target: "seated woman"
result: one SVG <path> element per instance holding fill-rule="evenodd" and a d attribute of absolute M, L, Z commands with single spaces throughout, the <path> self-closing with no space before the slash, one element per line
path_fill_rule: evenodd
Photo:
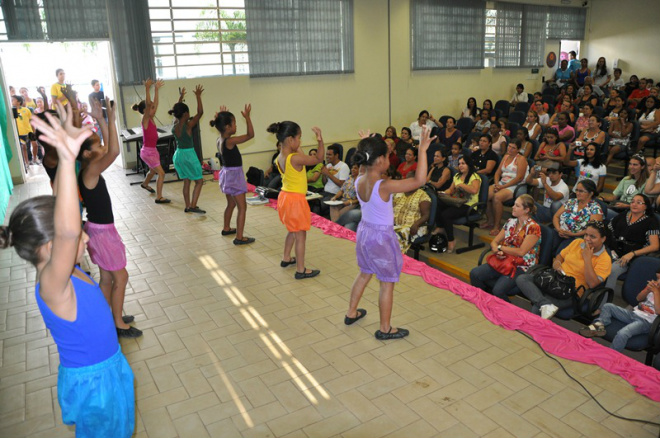
<path fill-rule="evenodd" d="M 474 97 L 470 97 L 467 101 L 466 107 L 462 112 L 461 117 L 471 118 L 475 122 L 479 117 L 479 109 L 476 104 L 476 100 Z"/>
<path fill-rule="evenodd" d="M 579 330 L 580 335 L 590 338 L 595 337 L 601 337 L 606 335 L 606 327 L 614 320 L 627 324 L 617 332 L 610 346 L 614 350 L 622 352 L 625 348 L 629 339 L 634 336 L 648 334 L 657 316 L 660 312 L 660 269 L 655 274 L 656 279 L 648 283 L 644 289 L 638 294 L 636 298 L 638 305 L 631 310 L 623 308 L 611 303 L 605 303 L 601 310 L 601 314 L 596 318 L 592 324 Z"/>
<path fill-rule="evenodd" d="M 395 127 L 393 126 L 388 126 L 386 129 L 385 134 L 383 138 L 386 139 L 392 139 L 395 143 L 395 144 L 399 142 L 400 139 L 397 136 L 397 132 Z"/>
<path fill-rule="evenodd" d="M 578 108 L 582 108 L 585 104 L 590 103 L 593 107 L 597 106 L 598 102 L 598 98 L 594 93 L 591 85 L 585 84 L 583 88 L 583 94 L 574 100 L 574 104 L 578 106 Z"/>
<path fill-rule="evenodd" d="M 489 134 L 482 134 L 479 139 L 478 142 L 479 149 L 470 155 L 470 160 L 473 166 L 479 174 L 483 175 L 490 179 L 493 177 L 497 169 L 497 165 L 498 157 L 496 153 L 492 151 L 491 145 L 492 141 Z"/>
<path fill-rule="evenodd" d="M 609 164 L 613 159 L 615 155 L 621 152 L 627 152 L 630 148 L 630 141 L 633 128 L 633 123 L 629 120 L 630 110 L 626 108 L 621 108 L 616 117 L 610 116 L 609 133 L 609 150 L 606 164 Z"/>
<path fill-rule="evenodd" d="M 538 114 L 534 110 L 530 110 L 527 115 L 526 121 L 523 125 L 524 128 L 528 129 L 529 134 L 530 138 L 539 141 L 542 132 L 542 128 L 539 122 Z"/>
<path fill-rule="evenodd" d="M 491 237 L 499 234 L 502 215 L 503 213 L 503 203 L 513 198 L 514 192 L 519 185 L 523 184 L 528 172 L 528 163 L 524 156 L 519 154 L 519 146 L 515 143 L 509 143 L 506 154 L 502 159 L 494 177 L 494 184 L 489 187 L 489 192 L 487 206 L 487 219 L 485 224 L 480 227 L 485 228 L 489 228 Z"/>
<path fill-rule="evenodd" d="M 627 210 L 634 196 L 643 192 L 649 177 L 649 172 L 645 158 L 638 154 L 632 156 L 629 161 L 628 167 L 629 175 L 622 179 L 612 194 L 605 193 L 601 194 L 601 199 L 610 203 L 607 216 L 611 219 L 617 213 Z"/>
<path fill-rule="evenodd" d="M 587 224 L 591 221 L 602 221 L 604 212 L 599 204 L 595 200 L 598 194 L 595 183 L 589 179 L 585 179 L 576 184 L 575 192 L 577 198 L 570 199 L 556 212 L 553 218 L 554 231 L 553 232 L 553 254 L 565 247 L 575 239 L 584 236 Z"/>
<path fill-rule="evenodd" d="M 507 140 L 505 136 L 501 132 L 499 125 L 496 123 L 491 123 L 489 131 L 492 141 L 491 147 L 494 152 L 501 156 L 506 153 Z"/>
<path fill-rule="evenodd" d="M 480 113 L 480 117 L 475 124 L 472 132 L 488 133 L 491 125 L 490 116 L 490 111 L 482 109 Z"/>
<path fill-rule="evenodd" d="M 606 286 L 615 290 L 618 277 L 628 270 L 629 263 L 636 257 L 656 252 L 660 249 L 660 241 L 658 236 L 660 232 L 660 226 L 652 211 L 652 205 L 650 199 L 642 194 L 637 194 L 632 199 L 629 210 L 619 214 L 607 225 L 611 232 L 611 239 L 608 245 L 611 250 L 611 255 L 614 261 L 612 268 L 612 275 L 608 278 Z"/>
<path fill-rule="evenodd" d="M 452 202 L 443 201 L 443 197 L 439 197 L 438 212 L 436 219 L 438 228 L 433 233 L 443 233 L 447 236 L 448 246 L 447 253 L 453 253 L 455 246 L 455 242 L 453 230 L 453 221 L 458 218 L 465 216 L 467 212 L 472 206 L 478 202 L 481 178 L 469 162 L 463 157 L 459 158 L 458 172 L 454 175 L 452 184 L 444 194 L 456 200 L 466 200 L 460 206 L 456 203 Z"/>
<path fill-rule="evenodd" d="M 462 145 L 459 143 L 455 143 L 451 145 L 451 154 L 447 157 L 448 164 L 447 166 L 454 171 L 454 173 L 458 172 L 459 161 L 463 156 L 462 149 Z M 659 163 L 660 165 L 660 160 Z"/>
<path fill-rule="evenodd" d="M 646 144 L 649 140 L 657 138 L 660 136 L 660 110 L 657 110 L 656 107 L 658 102 L 656 98 L 652 96 L 648 96 L 645 103 L 645 107 L 642 112 L 639 118 L 640 130 L 640 136 L 638 142 L 636 152 L 642 152 Z"/>
<path fill-rule="evenodd" d="M 610 97 L 604 107 L 605 113 L 608 114 L 608 119 L 611 123 L 611 118 L 617 116 L 619 112 L 624 106 L 625 101 L 617 90 L 613 89 L 614 90 L 610 90 Z"/>
<path fill-rule="evenodd" d="M 658 209 L 658 204 L 660 197 L 660 181 L 660 159 L 656 159 L 653 163 L 648 165 L 650 170 L 648 179 L 645 185 L 644 193 L 651 199 L 653 205 Z"/>
<path fill-rule="evenodd" d="M 441 150 L 438 150 L 434 152 L 433 162 L 430 167 L 427 177 L 427 183 L 433 186 L 438 191 L 446 191 L 451 185 L 452 180 L 451 175 L 451 171 L 445 164 L 445 160 Z"/>
<path fill-rule="evenodd" d="M 574 167 L 577 180 L 573 190 L 574 192 L 577 187 L 577 183 L 585 179 L 589 179 L 594 182 L 599 193 L 603 190 L 607 173 L 607 167 L 602 161 L 600 145 L 597 143 L 591 143 L 586 146 L 583 159 L 566 160 L 565 163 L 567 166 Z"/>
<path fill-rule="evenodd" d="M 539 118 L 539 122 L 542 127 L 547 127 L 549 124 L 550 117 L 544 105 L 543 101 L 539 99 L 534 102 L 533 108 L 536 112 Z"/>
<path fill-rule="evenodd" d="M 403 161 L 407 148 L 414 145 L 410 128 L 404 126 L 401 130 L 401 136 L 398 143 L 396 143 L 396 153 L 400 160 Z"/>
<path fill-rule="evenodd" d="M 508 137 L 511 135 L 511 131 L 508 128 L 508 119 L 503 117 L 497 120 L 500 128 L 500 134 Z"/>
<path fill-rule="evenodd" d="M 553 262 L 552 269 L 574 278 L 576 287 L 580 289 L 577 296 L 581 296 L 583 291 L 580 286 L 589 289 L 595 288 L 609 277 L 611 270 L 611 259 L 605 248 L 606 235 L 607 231 L 602 221 L 592 221 L 587 224 L 583 238 L 576 239 L 556 256 Z M 532 313 L 540 314 L 543 319 L 551 319 L 559 310 L 573 306 L 573 298 L 561 300 L 543 293 L 534 283 L 533 275 L 524 274 L 516 277 L 516 283 L 520 290 L 532 303 Z"/>
<path fill-rule="evenodd" d="M 581 108 L 579 116 L 575 123 L 574 127 L 576 136 L 579 136 L 582 132 L 588 128 L 589 122 L 589 118 L 593 115 L 593 111 L 594 107 L 591 103 L 587 103 Z"/>
<path fill-rule="evenodd" d="M 339 192 L 330 199 L 332 201 L 342 201 L 343 205 L 330 205 L 330 218 L 334 223 L 346 212 L 359 206 L 359 202 L 357 198 L 355 187 L 355 179 L 357 178 L 359 171 L 359 166 L 353 165 L 351 168 L 351 173 L 348 179 L 343 184 Z"/>
<path fill-rule="evenodd" d="M 446 121 L 446 127 L 440 131 L 437 140 L 443 145 L 446 151 L 450 150 L 452 145 L 457 142 L 460 143 L 462 138 L 462 132 L 455 127 L 456 121 L 453 117 L 449 117 Z"/>
<path fill-rule="evenodd" d="M 419 141 L 423 126 L 427 126 L 431 129 L 438 127 L 442 127 L 440 122 L 439 122 L 426 110 L 422 110 L 419 114 L 417 120 L 411 123 L 410 128 L 413 140 Z"/>
<path fill-rule="evenodd" d="M 561 165 L 566 157 L 566 148 L 563 142 L 558 142 L 559 138 L 559 134 L 555 128 L 548 128 L 545 135 L 545 141 L 541 143 L 539 149 L 533 159 L 537 162 L 542 162 L 541 164 L 545 167 L 551 167 L 547 164 L 548 161 L 555 162 Z"/>
<path fill-rule="evenodd" d="M 517 198 L 512 209 L 512 218 L 509 219 L 490 244 L 493 254 L 501 258 L 509 256 L 517 257 L 521 259 L 513 278 L 503 274 L 494 269 L 490 264 L 485 263 L 471 270 L 470 275 L 471 284 L 500 298 L 509 301 L 507 292 L 514 287 L 516 277 L 524 273 L 531 267 L 538 264 L 541 239 L 541 228 L 532 218 L 535 212 L 535 202 L 531 196 L 525 194 Z"/>
<path fill-rule="evenodd" d="M 385 138 L 384 140 L 387 145 L 388 149 L 388 156 L 390 167 L 397 169 L 400 164 L 401 160 L 399 158 L 396 153 L 396 145 L 394 141 L 390 138 Z"/>
<path fill-rule="evenodd" d="M 588 120 L 588 127 L 579 134 L 575 141 L 570 144 L 569 149 L 564 164 L 569 166 L 568 162 L 571 158 L 575 159 L 583 157 L 585 153 L 585 149 L 588 144 L 597 144 L 602 147 L 606 139 L 606 133 L 600 129 L 601 125 L 601 119 L 597 116 L 591 115 Z"/>
<path fill-rule="evenodd" d="M 324 186 L 323 181 L 321 175 L 321 170 L 325 163 L 321 162 L 315 166 L 308 169 L 306 173 L 308 186 L 308 190 L 312 192 L 319 193 L 323 192 Z M 307 155 L 313 156 L 317 156 L 317 149 L 311 149 Z M 277 166 L 274 167 L 277 169 Z"/>
<path fill-rule="evenodd" d="M 520 128 L 516 133 L 516 139 L 515 141 L 519 148 L 519 153 L 525 157 L 525 159 L 530 158 L 533 151 L 533 145 L 530 140 L 528 130 L 525 128 Z"/>
<path fill-rule="evenodd" d="M 398 238 L 401 251 L 405 254 L 414 240 L 427 234 L 427 225 L 430 217 L 431 201 L 428 195 L 423 189 L 419 188 L 405 193 L 397 193 L 392 197 L 394 216 L 394 230 Z M 408 172 L 408 178 L 414 178 L 415 171 Z"/>
<path fill-rule="evenodd" d="M 489 113 L 489 119 L 492 123 L 496 123 L 497 121 L 497 112 L 494 108 L 491 100 L 489 99 L 485 99 L 482 105 L 482 110 L 487 110 Z"/>
<path fill-rule="evenodd" d="M 404 157 L 404 161 L 398 166 L 397 170 L 403 179 L 407 178 L 408 173 L 417 169 L 417 150 L 412 147 L 408 147 L 405 153 Z"/>
<path fill-rule="evenodd" d="M 557 104 L 555 112 L 551 117 L 549 121 L 548 125 L 554 127 L 558 125 L 558 117 L 560 113 L 564 112 L 569 115 L 569 120 L 572 125 L 575 121 L 575 116 L 573 107 L 572 102 L 567 96 L 564 100 Z"/>
<path fill-rule="evenodd" d="M 510 105 L 514 107 L 518 103 L 523 102 L 527 103 L 529 98 L 527 94 L 527 93 L 524 92 L 524 86 L 522 83 L 518 83 L 516 87 L 516 92 L 514 93 L 510 102 Z"/>

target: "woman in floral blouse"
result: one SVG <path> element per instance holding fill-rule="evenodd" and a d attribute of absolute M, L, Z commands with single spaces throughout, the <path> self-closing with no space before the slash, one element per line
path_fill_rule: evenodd
<path fill-rule="evenodd" d="M 359 172 L 359 168 L 357 165 L 353 165 L 351 169 L 351 173 L 348 179 L 343 184 L 339 192 L 329 200 L 332 201 L 342 201 L 342 204 L 338 205 L 330 205 L 330 217 L 333 222 L 337 222 L 337 221 L 341 215 L 348 211 L 358 207 L 359 203 L 357 199 L 355 188 L 355 180 L 357 177 Z"/>
<path fill-rule="evenodd" d="M 491 248 L 494 254 L 499 257 L 514 256 L 522 259 L 522 263 L 518 265 L 514 277 L 512 278 L 497 271 L 487 263 L 481 265 L 473 269 L 470 273 L 471 284 L 491 293 L 500 298 L 508 301 L 508 292 L 515 287 L 515 278 L 519 275 L 524 273 L 531 267 L 537 264 L 539 260 L 539 252 L 541 241 L 541 227 L 531 218 L 535 213 L 536 208 L 534 199 L 529 195 L 525 194 L 517 198 L 512 209 L 512 216 L 491 243 Z"/>
<path fill-rule="evenodd" d="M 554 231 L 553 246 L 553 253 L 556 254 L 571 243 L 575 238 L 582 237 L 585 233 L 587 225 L 590 221 L 602 221 L 603 217 L 603 211 L 601 207 L 595 200 L 598 194 L 595 183 L 592 180 L 584 179 L 577 183 L 575 188 L 576 198 L 568 200 L 555 214 L 553 218 Z"/>

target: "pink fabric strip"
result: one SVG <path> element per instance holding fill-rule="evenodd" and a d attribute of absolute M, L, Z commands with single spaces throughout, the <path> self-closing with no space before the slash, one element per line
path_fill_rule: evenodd
<path fill-rule="evenodd" d="M 447 290 L 476 305 L 488 320 L 508 330 L 520 330 L 532 336 L 547 352 L 563 358 L 585 363 L 597 365 L 607 371 L 620 376 L 631 384 L 637 392 L 655 401 L 660 402 L 660 372 L 635 360 L 573 332 L 529 312 L 520 312 L 520 308 L 437 270 L 421 262 L 404 255 L 403 273 L 422 277 L 427 284 Z M 322 230 L 324 234 L 349 240 L 355 242 L 356 238 L 354 232 L 315 214 L 312 214 L 312 225 Z M 270 200 L 269 206 L 275 209 L 277 204 L 275 200 Z M 254 186 L 249 186 L 250 191 L 254 191 Z"/>

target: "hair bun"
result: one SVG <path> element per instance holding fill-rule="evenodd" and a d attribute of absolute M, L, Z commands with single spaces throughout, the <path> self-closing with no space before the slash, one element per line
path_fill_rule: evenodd
<path fill-rule="evenodd" d="M 278 132 L 281 124 L 279 122 L 273 123 L 267 127 L 267 132 L 274 133 L 274 134 Z"/>
<path fill-rule="evenodd" d="M 0 226 L 0 248 L 7 248 L 12 246 L 12 233 L 8 226 Z"/>
<path fill-rule="evenodd" d="M 209 124 L 211 127 L 215 127 L 215 120 L 210 120 Z"/>
<path fill-rule="evenodd" d="M 135 104 L 133 104 L 131 108 L 133 109 L 131 110 L 138 111 L 139 111 L 139 106 L 136 102 Z"/>

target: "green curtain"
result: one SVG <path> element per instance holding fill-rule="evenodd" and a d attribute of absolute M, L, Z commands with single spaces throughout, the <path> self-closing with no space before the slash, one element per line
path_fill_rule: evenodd
<path fill-rule="evenodd" d="M 5 153 L 0 153 L 0 223 L 4 223 L 5 216 L 11 194 L 13 189 L 13 185 L 8 163 L 13 156 L 7 135 L 7 128 L 8 124 L 4 91 L 0 86 L 0 141 Z"/>

